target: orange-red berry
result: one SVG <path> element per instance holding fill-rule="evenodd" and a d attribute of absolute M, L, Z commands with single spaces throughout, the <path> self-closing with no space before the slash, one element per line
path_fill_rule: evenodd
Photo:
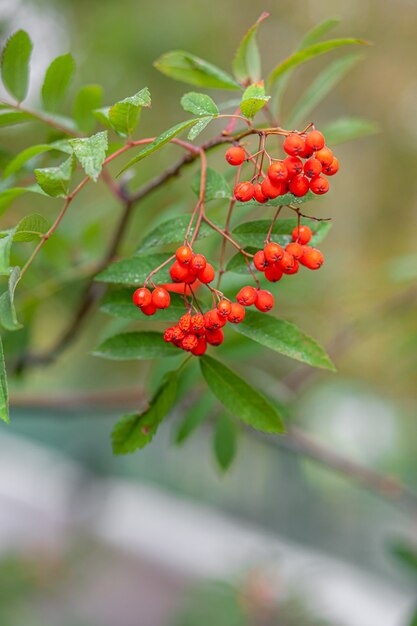
<path fill-rule="evenodd" d="M 174 282 L 180 282 L 188 284 L 194 282 L 196 279 L 196 275 L 190 271 L 187 265 L 183 265 L 176 260 L 170 268 L 170 276 Z"/>
<path fill-rule="evenodd" d="M 205 284 L 209 283 L 213 281 L 215 277 L 215 272 L 213 267 L 211 264 L 207 263 L 204 269 L 200 270 L 197 275 L 200 282 Z"/>
<path fill-rule="evenodd" d="M 318 176 L 312 179 L 311 180 L 309 186 L 311 191 L 316 194 L 321 195 L 327 193 L 329 189 L 329 181 L 325 178 L 321 176 Z"/>
<path fill-rule="evenodd" d="M 217 329 L 213 331 L 207 331 L 205 336 L 206 338 L 207 343 L 214 346 L 218 346 L 219 345 L 223 342 L 224 338 L 224 334 L 222 330 L 221 329 Z"/>
<path fill-rule="evenodd" d="M 205 337 L 201 337 L 199 338 L 198 339 L 197 345 L 193 350 L 192 348 L 191 353 L 195 356 L 200 356 L 204 354 L 206 352 L 207 348 L 207 343 Z"/>
<path fill-rule="evenodd" d="M 170 303 L 170 296 L 167 290 L 162 287 L 157 287 L 152 293 L 152 302 L 157 309 L 164 309 L 169 307 Z"/>
<path fill-rule="evenodd" d="M 263 194 L 262 188 L 260 183 L 256 183 L 254 186 L 253 198 L 258 202 L 263 204 L 264 203 L 268 201 L 268 197 Z"/>
<path fill-rule="evenodd" d="M 312 157 L 307 160 L 304 165 L 304 173 L 307 177 L 311 178 L 317 176 L 319 176 L 322 170 L 322 164 L 316 158 Z"/>
<path fill-rule="evenodd" d="M 236 185 L 234 189 L 234 195 L 236 199 L 241 202 L 246 202 L 252 199 L 254 191 L 254 187 L 251 182 L 245 181 L 246 182 L 241 182 Z"/>
<path fill-rule="evenodd" d="M 231 311 L 228 317 L 229 322 L 237 324 L 243 321 L 245 317 L 245 310 L 243 306 L 241 304 L 237 303 L 232 303 L 231 307 Z"/>
<path fill-rule="evenodd" d="M 294 257 L 286 251 L 285 250 L 283 256 L 281 259 L 278 263 L 279 268 L 285 273 L 286 273 L 292 269 L 294 265 L 295 261 Z"/>
<path fill-rule="evenodd" d="M 288 176 L 290 179 L 299 174 L 303 171 L 303 162 L 299 157 L 295 156 L 288 156 L 283 161 L 286 166 L 288 172 Z"/>
<path fill-rule="evenodd" d="M 278 244 L 273 242 L 269 242 L 265 247 L 263 252 L 267 263 L 271 264 L 279 261 L 282 257 L 284 252 L 282 247 Z"/>
<path fill-rule="evenodd" d="M 280 183 L 273 183 L 269 177 L 266 177 L 261 184 L 261 190 L 264 195 L 265 196 L 270 199 L 273 199 L 284 193 L 284 186 Z"/>
<path fill-rule="evenodd" d="M 256 308 L 262 312 L 268 312 L 273 308 L 274 304 L 274 298 L 272 294 L 266 290 L 258 290 L 257 297 L 255 304 Z"/>
<path fill-rule="evenodd" d="M 185 313 L 180 319 L 178 323 L 178 326 L 181 330 L 185 332 L 189 332 L 191 324 L 191 317 L 190 313 Z"/>
<path fill-rule="evenodd" d="M 195 254 L 192 258 L 189 264 L 190 268 L 190 270 L 196 273 L 197 273 L 205 268 L 207 264 L 206 258 L 201 254 Z"/>
<path fill-rule="evenodd" d="M 250 286 L 245 286 L 237 294 L 236 298 L 239 303 L 244 306 L 250 306 L 255 304 L 257 296 L 257 291 L 254 287 Z"/>
<path fill-rule="evenodd" d="M 223 299 L 219 301 L 217 305 L 217 309 L 220 315 L 227 318 L 231 311 L 232 305 L 232 303 L 228 300 Z"/>
<path fill-rule="evenodd" d="M 174 338 L 174 329 L 175 328 L 171 327 L 165 330 L 163 337 L 164 341 L 168 343 L 172 342 Z"/>
<path fill-rule="evenodd" d="M 276 264 L 272 264 L 274 265 L 268 266 L 265 270 L 265 278 L 270 282 L 278 282 L 282 277 L 283 273 L 279 266 Z"/>
<path fill-rule="evenodd" d="M 154 304 L 151 302 L 149 305 L 141 307 L 141 310 L 145 315 L 150 316 L 154 315 L 155 314 L 157 310 Z"/>
<path fill-rule="evenodd" d="M 332 163 L 334 156 L 332 150 L 326 147 L 324 147 L 316 153 L 315 158 L 319 160 L 323 167 L 327 167 L 328 166 Z"/>
<path fill-rule="evenodd" d="M 293 241 L 303 245 L 307 244 L 311 239 L 313 234 L 310 228 L 304 225 L 300 225 L 299 227 L 294 228 L 292 232 L 292 237 Z"/>
<path fill-rule="evenodd" d="M 290 254 L 297 260 L 301 258 L 303 254 L 303 248 L 301 244 L 296 242 L 292 242 L 288 244 L 287 245 L 285 249 L 289 254 Z"/>
<path fill-rule="evenodd" d="M 135 306 L 140 307 L 147 306 L 151 304 L 152 299 L 152 295 L 149 289 L 143 287 L 136 290 L 133 294 L 132 299 Z"/>
<path fill-rule="evenodd" d="M 288 171 L 286 166 L 283 161 L 276 161 L 271 164 L 268 169 L 268 176 L 273 183 L 277 183 L 282 182 L 287 180 L 288 176 Z"/>
<path fill-rule="evenodd" d="M 263 250 L 258 250 L 255 254 L 253 258 L 253 262 L 255 267 L 258 271 L 264 271 L 268 264 Z"/>
<path fill-rule="evenodd" d="M 333 156 L 333 159 L 330 165 L 324 166 L 322 171 L 325 175 L 330 176 L 334 175 L 338 172 L 339 168 L 339 162 L 337 158 Z"/>
<path fill-rule="evenodd" d="M 325 143 L 325 139 L 323 134 L 317 130 L 313 130 L 307 134 L 305 142 L 306 143 L 306 147 L 314 151 L 320 150 L 324 147 Z"/>
<path fill-rule="evenodd" d="M 191 260 L 193 256 L 193 254 L 192 249 L 188 246 L 183 246 L 179 247 L 176 251 L 176 257 L 178 262 L 182 264 L 188 264 Z"/>
<path fill-rule="evenodd" d="M 304 246 L 303 250 L 304 250 L 303 256 L 301 258 L 299 262 L 308 268 L 314 270 L 316 270 L 320 268 L 324 262 L 324 258 L 322 253 L 318 249 L 308 246 Z"/>
<path fill-rule="evenodd" d="M 212 309 L 207 312 L 204 317 L 205 325 L 206 330 L 210 331 L 215 330 L 224 326 L 227 322 L 226 318 L 219 313 L 217 309 Z"/>
<path fill-rule="evenodd" d="M 294 259 L 293 258 L 293 263 L 291 267 L 287 267 L 287 268 L 283 270 L 286 275 L 289 275 L 297 273 L 299 269 L 299 264 L 298 260 Z"/>
<path fill-rule="evenodd" d="M 297 156 L 303 152 L 305 145 L 305 140 L 299 135 L 295 133 L 290 133 L 285 139 L 283 143 L 283 147 L 286 153 L 291 156 Z"/>
<path fill-rule="evenodd" d="M 181 347 L 185 350 L 190 352 L 195 349 L 197 348 L 198 343 L 198 339 L 196 335 L 192 334 L 189 334 L 185 337 L 184 337 L 181 343 Z"/>
<path fill-rule="evenodd" d="M 198 313 L 191 317 L 190 322 L 190 329 L 194 334 L 198 335 L 204 332 L 205 324 L 205 320 L 203 315 L 199 313 Z"/>
<path fill-rule="evenodd" d="M 242 147 L 238 146 L 231 146 L 227 151 L 225 155 L 226 160 L 230 165 L 235 166 L 239 166 L 245 161 L 247 157 L 245 151 Z"/>
<path fill-rule="evenodd" d="M 307 177 L 300 175 L 298 175 L 291 180 L 289 184 L 289 189 L 292 194 L 298 197 L 304 196 L 307 192 L 309 188 L 309 181 Z"/>

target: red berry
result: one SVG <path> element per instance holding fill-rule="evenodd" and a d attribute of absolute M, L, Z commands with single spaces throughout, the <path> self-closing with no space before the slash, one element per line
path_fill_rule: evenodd
<path fill-rule="evenodd" d="M 287 245 L 285 249 L 289 254 L 290 254 L 297 260 L 301 258 L 303 254 L 303 249 L 301 244 L 299 243 L 293 242 L 288 244 Z"/>
<path fill-rule="evenodd" d="M 254 287 L 250 286 L 246 286 L 241 289 L 237 294 L 236 298 L 239 303 L 244 306 L 250 306 L 255 304 L 257 296 L 257 291 Z"/>
<path fill-rule="evenodd" d="M 258 290 L 257 297 L 257 301 L 256 299 L 255 305 L 257 309 L 263 312 L 268 312 L 273 308 L 274 304 L 274 297 L 269 291 L 265 290 Z"/>
<path fill-rule="evenodd" d="M 193 256 L 193 253 L 190 247 L 185 245 L 180 247 L 176 250 L 176 257 L 179 263 L 184 264 L 188 264 L 191 260 Z"/>
<path fill-rule="evenodd" d="M 191 353 L 195 356 L 200 356 L 206 352 L 207 347 L 207 343 L 205 337 L 201 337 L 198 340 L 197 345 L 193 350 L 192 348 Z"/>
<path fill-rule="evenodd" d="M 297 227 L 293 229 L 292 233 L 292 237 L 293 241 L 303 245 L 307 244 L 311 239 L 313 234 L 311 230 L 308 226 L 302 225 L 299 228 Z"/>
<path fill-rule="evenodd" d="M 242 322 L 245 316 L 245 310 L 243 306 L 241 304 L 237 303 L 232 303 L 231 307 L 231 311 L 228 317 L 228 321 L 232 323 L 238 324 L 238 323 Z"/>
<path fill-rule="evenodd" d="M 192 257 L 192 258 L 189 264 L 190 270 L 196 273 L 197 273 L 205 268 L 207 264 L 206 258 L 201 254 L 197 254 Z"/>
<path fill-rule="evenodd" d="M 339 168 L 339 162 L 337 158 L 333 156 L 333 159 L 330 165 L 324 166 L 322 171 L 325 175 L 330 176 L 334 175 L 338 172 Z"/>
<path fill-rule="evenodd" d="M 324 147 L 316 153 L 315 158 L 319 160 L 323 167 L 325 167 L 329 166 L 332 162 L 334 157 L 333 153 L 329 148 L 325 147 Z"/>
<path fill-rule="evenodd" d="M 217 309 L 212 309 L 207 312 L 204 317 L 205 325 L 206 330 L 212 331 L 222 327 L 227 323 L 226 317 L 220 314 Z"/>
<path fill-rule="evenodd" d="M 266 261 L 270 264 L 274 263 L 282 258 L 284 252 L 281 246 L 276 243 L 272 242 L 266 245 L 264 249 L 264 253 Z"/>
<path fill-rule="evenodd" d="M 154 304 L 151 302 L 149 305 L 141 307 L 141 310 L 145 315 L 150 316 L 154 315 L 155 314 L 157 310 Z"/>
<path fill-rule="evenodd" d="M 176 260 L 170 268 L 170 275 L 173 281 L 178 283 L 179 282 L 187 283 L 188 284 L 194 282 L 196 279 L 196 275 L 190 271 L 190 269 L 186 266 L 181 264 Z"/>
<path fill-rule="evenodd" d="M 288 176 L 290 179 L 297 175 L 301 173 L 303 169 L 303 164 L 300 158 L 293 156 L 289 156 L 283 161 L 287 168 Z"/>
<path fill-rule="evenodd" d="M 305 142 L 306 143 L 306 147 L 314 151 L 320 150 L 324 147 L 325 143 L 325 139 L 322 133 L 316 130 L 313 130 L 307 134 Z"/>
<path fill-rule="evenodd" d="M 299 264 L 298 260 L 294 259 L 294 262 L 291 268 L 289 269 L 287 269 L 283 272 L 287 275 L 289 275 L 297 273 L 299 269 Z"/>
<path fill-rule="evenodd" d="M 299 262 L 310 269 L 315 270 L 319 269 L 322 265 L 324 261 L 324 258 L 322 254 L 318 249 L 307 246 L 303 246 L 304 253 Z"/>
<path fill-rule="evenodd" d="M 232 305 L 230 301 L 224 299 L 219 301 L 217 305 L 217 309 L 220 315 L 227 318 L 228 315 L 230 314 Z"/>
<path fill-rule="evenodd" d="M 179 344 L 186 335 L 186 331 L 182 330 L 178 325 L 174 327 L 173 328 L 173 338 L 172 340 L 176 345 Z"/>
<path fill-rule="evenodd" d="M 143 287 L 136 290 L 133 294 L 133 302 L 137 307 L 148 306 L 152 300 L 152 296 L 150 290 Z"/>
<path fill-rule="evenodd" d="M 254 187 L 251 182 L 245 181 L 247 182 L 241 182 L 236 185 L 234 189 L 234 195 L 236 199 L 241 202 L 246 202 L 252 199 L 254 191 Z"/>
<path fill-rule="evenodd" d="M 167 329 L 166 329 L 163 336 L 165 342 L 169 343 L 173 341 L 174 335 L 174 328 L 172 327 Z"/>
<path fill-rule="evenodd" d="M 233 146 L 228 149 L 225 155 L 226 160 L 230 165 L 234 166 L 238 166 L 242 164 L 246 159 L 246 154 L 243 148 L 239 146 Z"/>
<path fill-rule="evenodd" d="M 164 309 L 169 307 L 170 303 L 170 296 L 167 290 L 162 287 L 157 287 L 152 293 L 152 302 L 157 309 Z"/>
<path fill-rule="evenodd" d="M 311 178 L 317 176 L 319 176 L 322 170 L 322 166 L 320 162 L 315 158 L 314 157 L 307 160 L 304 165 L 304 172 L 307 177 Z"/>
<path fill-rule="evenodd" d="M 253 197 L 256 201 L 263 204 L 264 203 L 268 201 L 268 197 L 266 197 L 262 191 L 261 184 L 257 182 L 254 186 L 254 190 Z"/>
<path fill-rule="evenodd" d="M 296 156 L 303 152 L 305 145 L 305 140 L 299 135 L 295 133 L 291 133 L 284 139 L 283 147 L 286 153 L 291 156 Z"/>
<path fill-rule="evenodd" d="M 200 282 L 205 284 L 209 283 L 213 281 L 215 277 L 215 272 L 213 267 L 211 264 L 207 263 L 204 269 L 200 270 L 197 275 Z"/>
<path fill-rule="evenodd" d="M 282 277 L 283 273 L 279 266 L 276 264 L 272 264 L 274 265 L 268 266 L 265 270 L 265 278 L 270 282 L 278 282 Z"/>
<path fill-rule="evenodd" d="M 271 164 L 268 169 L 268 176 L 273 183 L 277 183 L 282 182 L 287 180 L 288 176 L 288 171 L 286 166 L 283 161 L 276 161 Z"/>
<path fill-rule="evenodd" d="M 295 262 L 294 258 L 292 255 L 285 251 L 282 258 L 278 263 L 279 268 L 285 273 L 292 270 L 293 267 Z"/>
<path fill-rule="evenodd" d="M 205 320 L 203 315 L 199 313 L 197 313 L 197 314 L 191 317 L 190 324 L 190 329 L 194 334 L 198 335 L 204 332 L 205 324 Z"/>
<path fill-rule="evenodd" d="M 206 335 L 205 335 L 207 343 L 214 346 L 218 346 L 219 345 L 223 342 L 224 338 L 224 334 L 222 330 L 220 329 L 216 329 L 218 330 L 210 331 L 206 332 Z"/>
<path fill-rule="evenodd" d="M 291 180 L 289 184 L 289 189 L 292 194 L 298 197 L 304 196 L 307 192 L 309 188 L 309 182 L 307 177 L 300 175 L 298 175 Z"/>
<path fill-rule="evenodd" d="M 182 343 L 181 347 L 185 350 L 189 352 L 197 348 L 198 344 L 198 339 L 196 335 L 192 334 L 188 334 L 182 341 Z"/>
<path fill-rule="evenodd" d="M 253 262 L 257 270 L 263 272 L 269 263 L 266 260 L 265 255 L 263 250 L 258 250 L 255 254 L 253 258 Z"/>
<path fill-rule="evenodd" d="M 191 324 L 191 317 L 190 313 L 185 313 L 180 319 L 178 323 L 178 326 L 181 330 L 185 332 L 189 332 Z"/>
<path fill-rule="evenodd" d="M 261 190 L 264 195 L 265 196 L 270 199 L 273 199 L 284 193 L 284 186 L 280 183 L 274 184 L 267 176 L 263 181 L 261 185 Z"/>
<path fill-rule="evenodd" d="M 316 194 L 321 195 L 327 193 L 329 189 L 329 181 L 325 178 L 321 176 L 318 176 L 312 179 L 311 180 L 309 186 L 311 191 Z"/>

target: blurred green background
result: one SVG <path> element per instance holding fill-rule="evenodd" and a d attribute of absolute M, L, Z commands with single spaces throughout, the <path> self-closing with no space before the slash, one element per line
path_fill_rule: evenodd
<path fill-rule="evenodd" d="M 264 9 L 272 15 L 262 26 L 259 39 L 265 75 L 297 46 L 302 35 L 315 24 L 328 17 L 341 17 L 333 36 L 358 36 L 374 44 L 359 50 L 364 58 L 311 116 L 319 128 L 342 116 L 359 116 L 375 121 L 380 133 L 336 146 L 341 168 L 328 195 L 315 204 L 314 214 L 333 217 L 332 231 L 322 246 L 327 261 L 320 272 L 305 274 L 276 287 L 278 315 L 294 321 L 330 349 L 339 373 L 310 373 L 283 357 L 230 344 L 216 352 L 236 365 L 243 374 L 290 407 L 291 419 L 331 448 L 381 472 L 396 474 L 410 486 L 417 485 L 416 437 L 417 314 L 416 185 L 417 3 L 408 0 L 288 1 L 255 3 L 244 0 L 197 2 L 179 0 L 175 2 L 72 0 L 1 0 L 0 7 L 1 38 L 21 27 L 29 31 L 35 46 L 29 104 L 36 107 L 44 70 L 53 56 L 72 51 L 78 68 L 72 93 L 85 82 L 103 84 L 106 105 L 132 94 L 147 85 L 152 93 L 153 109 L 143 112 L 139 136 L 155 135 L 184 118 L 178 101 L 188 86 L 173 82 L 156 71 L 151 64 L 163 51 L 185 49 L 229 71 L 233 54 L 243 34 Z M 210 457 L 210 428 L 204 429 L 181 449 L 169 447 L 172 436 L 169 423 L 149 449 L 127 459 L 111 457 L 109 434 L 117 411 L 131 405 L 161 375 L 148 364 L 105 362 L 89 354 L 101 339 L 125 327 L 98 312 L 88 321 L 79 339 L 51 366 L 31 370 L 12 382 L 12 432 L 48 444 L 81 462 L 93 475 L 128 477 L 213 505 L 241 520 L 250 520 L 286 538 L 331 553 L 386 578 L 390 585 L 410 590 L 412 586 L 387 556 L 386 545 L 393 535 L 414 533 L 412 518 L 327 471 L 288 453 L 268 448 L 242 433 L 238 457 L 229 475 L 220 476 Z M 85 189 L 73 205 L 57 236 L 46 245 L 18 300 L 22 319 L 30 322 L 29 328 L 5 339 L 6 352 L 15 356 L 28 345 L 37 352 L 48 348 L 68 324 L 83 283 L 71 278 L 71 265 L 87 268 L 98 258 L 121 209 L 100 182 Z M 195 201 L 189 184 L 195 168 L 137 205 L 123 252 L 130 255 L 148 225 L 171 214 L 190 211 Z M 330 59 L 326 55 L 303 66 L 292 77 L 284 100 L 282 124 L 302 92 Z M 2 131 L 2 144 L 14 153 L 45 138 L 44 128 L 26 125 Z M 23 198 L 1 219 L 4 227 L 13 226 L 20 216 L 37 211 L 53 217 L 58 207 L 53 200 Z M 171 146 L 138 167 L 130 183 L 133 189 L 169 164 L 179 152 Z M 115 405 L 105 412 L 88 408 L 103 390 Z M 222 149 L 209 157 L 209 165 L 222 171 L 224 162 Z"/>

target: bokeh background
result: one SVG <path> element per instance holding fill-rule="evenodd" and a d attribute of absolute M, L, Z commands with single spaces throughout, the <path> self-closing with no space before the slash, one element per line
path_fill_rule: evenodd
<path fill-rule="evenodd" d="M 203 426 L 183 447 L 172 445 L 179 415 L 173 415 L 148 449 L 127 458 L 112 457 L 109 433 L 118 414 L 138 402 L 145 388 L 160 379 L 161 366 L 100 361 L 89 354 L 100 340 L 124 327 L 97 312 L 71 347 L 51 366 L 31 370 L 12 382 L 12 426 L 0 428 L 0 623 L 4 626 L 202 626 L 280 625 L 408 626 L 417 600 L 416 584 L 390 554 L 393 541 L 416 539 L 415 515 L 308 460 L 241 434 L 237 459 L 225 476 L 213 462 L 210 425 Z M 417 260 L 416 110 L 417 4 L 411 0 L 317 0 L 174 2 L 83 0 L 0 0 L 0 38 L 20 28 L 28 30 L 35 45 L 29 103 L 36 107 L 44 72 L 52 57 L 71 51 L 78 65 L 73 90 L 85 83 L 102 83 L 109 105 L 147 85 L 152 92 L 153 108 L 143 114 L 140 135 L 155 135 L 184 118 L 178 101 L 188 87 L 160 75 L 151 64 L 163 51 L 186 49 L 228 70 L 241 36 L 264 9 L 271 12 L 259 36 L 265 73 L 295 48 L 304 33 L 326 17 L 341 17 L 333 36 L 356 35 L 374 44 L 360 50 L 364 58 L 312 115 L 319 128 L 340 116 L 358 116 L 372 120 L 381 132 L 336 147 L 343 168 L 315 213 L 334 217 L 332 231 L 322 247 L 328 261 L 321 271 L 279 287 L 279 314 L 294 321 L 331 349 L 339 373 L 306 372 L 286 359 L 235 345 L 222 349 L 225 357 L 266 391 L 288 405 L 292 421 L 335 451 L 380 472 L 396 475 L 411 487 L 416 486 Z M 6 338 L 6 351 L 13 356 L 25 349 L 46 350 L 66 326 L 83 284 L 71 276 L 73 266 L 91 268 L 116 221 L 120 208 L 101 183 L 86 188 L 43 253 L 54 260 L 54 269 L 40 258 L 18 304 L 31 329 Z M 191 209 L 190 172 L 137 206 L 124 247 L 130 255 L 145 229 L 160 218 Z M 329 58 L 323 57 L 301 67 L 291 79 L 284 102 L 283 123 L 297 98 Z M 2 131 L 2 145 L 14 152 L 43 139 L 44 130 L 26 125 Z M 37 211 L 54 216 L 55 202 L 23 198 L 2 219 L 3 228 L 16 224 L 18 216 Z M 134 188 L 168 164 L 178 154 L 173 146 L 145 162 L 129 183 Z M 223 168 L 222 153 L 209 156 L 212 167 Z"/>

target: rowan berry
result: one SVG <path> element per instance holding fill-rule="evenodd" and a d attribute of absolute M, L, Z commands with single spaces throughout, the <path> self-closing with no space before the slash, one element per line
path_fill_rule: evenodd
<path fill-rule="evenodd" d="M 218 313 L 222 316 L 227 318 L 231 311 L 232 305 L 230 301 L 228 300 L 223 299 L 218 302 L 217 307 Z"/>
<path fill-rule="evenodd" d="M 264 271 L 268 264 L 263 250 L 258 250 L 255 254 L 253 258 L 253 262 L 255 267 L 258 271 Z"/>
<path fill-rule="evenodd" d="M 298 197 L 304 196 L 307 192 L 309 188 L 309 182 L 307 177 L 301 175 L 297 175 L 291 180 L 289 184 L 289 189 L 292 194 Z"/>
<path fill-rule="evenodd" d="M 283 148 L 288 155 L 292 156 L 296 156 L 300 154 L 303 150 L 305 146 L 305 140 L 299 135 L 295 133 L 290 133 L 285 139 L 283 143 Z"/>
<path fill-rule="evenodd" d="M 197 275 L 200 282 L 205 284 L 209 283 L 213 281 L 215 277 L 215 272 L 213 267 L 211 264 L 207 263 L 204 269 L 200 270 Z"/>
<path fill-rule="evenodd" d="M 237 303 L 232 303 L 231 307 L 231 311 L 228 317 L 228 321 L 236 324 L 240 323 L 244 320 L 245 316 L 245 310 L 243 306 L 241 304 Z"/>
<path fill-rule="evenodd" d="M 305 142 L 307 147 L 315 151 L 320 150 L 324 147 L 325 143 L 325 139 L 323 135 L 319 130 L 313 130 L 307 134 Z"/>
<path fill-rule="evenodd" d="M 152 299 L 152 295 L 149 289 L 143 287 L 136 290 L 133 294 L 133 303 L 138 307 L 147 306 L 151 303 Z"/>
<path fill-rule="evenodd" d="M 307 177 L 312 178 L 316 176 L 319 176 L 322 170 L 322 164 L 317 159 L 313 157 L 314 158 L 310 158 L 305 162 L 304 167 L 304 173 Z"/>
<path fill-rule="evenodd" d="M 151 316 L 155 314 L 157 310 L 152 301 L 150 304 L 146 306 L 142 306 L 141 309 L 142 313 L 143 313 L 148 316 Z"/>
<path fill-rule="evenodd" d="M 316 153 L 315 158 L 319 160 L 323 167 L 327 167 L 327 166 L 331 165 L 332 162 L 334 157 L 332 150 L 331 150 L 327 147 L 323 147 L 322 149 L 317 152 Z"/>
<path fill-rule="evenodd" d="M 300 260 L 300 263 L 310 269 L 315 270 L 320 268 L 324 262 L 324 258 L 322 253 L 318 249 L 308 246 L 303 246 L 303 255 Z"/>
<path fill-rule="evenodd" d="M 190 329 L 194 334 L 198 335 L 204 332 L 205 324 L 204 316 L 202 314 L 198 313 L 197 314 L 191 317 L 190 324 Z"/>
<path fill-rule="evenodd" d="M 191 315 L 190 313 L 186 313 L 179 319 L 178 326 L 181 330 L 185 332 L 189 332 L 191 323 Z"/>
<path fill-rule="evenodd" d="M 197 273 L 205 268 L 207 264 L 206 258 L 201 254 L 195 254 L 192 258 L 189 264 L 190 270 L 196 273 Z"/>
<path fill-rule="evenodd" d="M 294 262 L 291 268 L 288 268 L 284 270 L 285 275 L 289 275 L 297 273 L 299 269 L 299 262 L 294 257 Z"/>
<path fill-rule="evenodd" d="M 288 156 L 283 161 L 287 168 L 288 176 L 290 179 L 297 175 L 301 173 L 303 169 L 303 165 L 302 161 L 299 157 L 293 156 Z"/>
<path fill-rule="evenodd" d="M 310 228 L 304 225 L 300 225 L 299 227 L 294 228 L 292 232 L 292 237 L 293 241 L 303 245 L 307 244 L 311 239 L 313 234 Z"/>
<path fill-rule="evenodd" d="M 261 184 L 261 190 L 264 195 L 265 196 L 270 199 L 274 199 L 283 193 L 284 188 L 281 183 L 273 183 L 269 177 L 266 177 Z"/>
<path fill-rule="evenodd" d="M 185 337 L 184 337 L 181 343 L 181 347 L 185 350 L 190 352 L 198 346 L 198 339 L 196 335 L 192 334 L 189 334 Z"/>
<path fill-rule="evenodd" d="M 170 296 L 167 290 L 162 287 L 157 287 L 152 293 L 152 302 L 157 309 L 164 309 L 169 307 L 170 303 Z"/>
<path fill-rule="evenodd" d="M 301 244 L 294 242 L 287 244 L 285 250 L 290 254 L 297 260 L 300 259 L 303 254 L 303 249 Z"/>
<path fill-rule="evenodd" d="M 192 259 L 193 255 L 192 249 L 188 246 L 185 245 L 180 247 L 176 250 L 176 258 L 178 262 L 184 265 L 189 263 Z"/>
<path fill-rule="evenodd" d="M 177 261 L 176 260 L 170 268 L 170 276 L 174 282 L 180 282 L 188 284 L 194 282 L 196 279 L 196 274 L 191 272 L 188 266 L 182 264 Z"/>
<path fill-rule="evenodd" d="M 244 306 L 250 306 L 255 304 L 257 296 L 257 291 L 254 287 L 250 286 L 244 286 L 238 293 L 236 297 L 238 303 Z"/>
<path fill-rule="evenodd" d="M 269 265 L 278 261 L 282 258 L 284 252 L 282 247 L 278 244 L 273 242 L 269 242 L 265 247 L 263 252 L 266 260 Z"/>
<path fill-rule="evenodd" d="M 339 162 L 337 158 L 333 156 L 333 159 L 330 165 L 324 166 L 322 171 L 325 175 L 330 176 L 334 175 L 338 172 L 339 168 Z"/>
<path fill-rule="evenodd" d="M 219 345 L 223 342 L 224 338 L 224 334 L 222 330 L 220 329 L 216 329 L 218 330 L 210 331 L 206 332 L 206 335 L 205 335 L 207 343 L 214 346 L 218 346 Z"/>
<path fill-rule="evenodd" d="M 311 179 L 309 185 L 310 190 L 314 193 L 318 195 L 321 195 L 327 193 L 329 189 L 329 181 L 325 178 L 321 176 L 318 176 Z"/>
<path fill-rule="evenodd" d="M 226 160 L 230 165 L 235 166 L 239 166 L 245 161 L 247 157 L 245 151 L 242 147 L 238 146 L 231 146 L 227 151 L 225 155 Z"/>
<path fill-rule="evenodd" d="M 305 143 L 304 148 L 299 154 L 300 157 L 306 159 L 307 159 L 313 156 L 314 152 L 314 150 L 310 148 L 309 148 Z"/>
<path fill-rule="evenodd" d="M 270 282 L 278 282 L 282 277 L 283 273 L 279 266 L 276 264 L 275 264 L 268 266 L 265 270 L 265 278 Z"/>
<path fill-rule="evenodd" d="M 286 251 L 284 251 L 284 253 L 281 259 L 277 264 L 281 270 L 285 273 L 292 270 L 293 266 L 294 266 L 295 260 L 293 256 Z"/>
<path fill-rule="evenodd" d="M 207 348 L 207 343 L 205 337 L 201 337 L 199 338 L 198 339 L 197 345 L 193 350 L 192 348 L 191 353 L 195 356 L 200 356 L 204 354 L 206 352 Z"/>
<path fill-rule="evenodd" d="M 262 204 L 267 202 L 269 198 L 265 196 L 262 190 L 261 184 L 257 182 L 254 186 L 254 190 L 253 197 L 257 202 L 262 203 Z"/>
<path fill-rule="evenodd" d="M 273 308 L 274 304 L 274 298 L 272 294 L 266 290 L 258 290 L 257 297 L 255 304 L 256 308 L 262 312 L 268 312 Z"/>
<path fill-rule="evenodd" d="M 282 182 L 288 179 L 288 171 L 284 161 L 276 161 L 271 164 L 268 169 L 268 176 L 273 183 L 277 183 Z"/>
<path fill-rule="evenodd" d="M 241 182 L 236 185 L 234 189 L 234 195 L 236 199 L 241 202 L 246 202 L 252 199 L 254 191 L 254 187 L 251 182 L 245 181 L 246 182 Z"/>
<path fill-rule="evenodd" d="M 165 330 L 163 337 L 164 341 L 168 343 L 172 342 L 174 338 L 174 329 L 175 328 L 171 327 Z"/>
<path fill-rule="evenodd" d="M 215 330 L 224 326 L 227 322 L 225 316 L 220 315 L 217 309 L 212 309 L 207 312 L 204 317 L 205 326 L 206 330 L 210 331 Z"/>
<path fill-rule="evenodd" d="M 186 331 L 182 330 L 178 325 L 174 327 L 173 328 L 173 337 L 172 341 L 177 344 L 182 341 L 182 340 L 186 335 Z"/>

